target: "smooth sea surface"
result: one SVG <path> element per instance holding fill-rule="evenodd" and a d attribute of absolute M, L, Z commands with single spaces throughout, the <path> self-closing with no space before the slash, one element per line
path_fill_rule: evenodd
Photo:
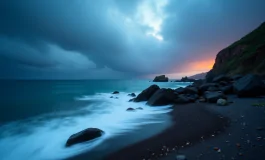
<path fill-rule="evenodd" d="M 78 155 L 86 153 L 86 159 L 101 159 L 104 155 L 130 144 L 149 137 L 160 132 L 165 129 L 170 125 L 170 118 L 167 113 L 171 111 L 171 106 L 153 107 L 148 106 L 143 102 L 138 103 L 128 102 L 131 97 L 127 95 L 133 92 L 137 94 L 154 83 L 147 80 L 53 80 L 0 80 L 0 160 L 34 160 L 77 159 L 81 159 Z M 65 143 L 70 135 L 90 127 L 99 128 L 106 133 L 98 139 L 66 148 Z M 176 88 L 188 85 L 187 83 L 165 82 L 167 83 L 156 83 L 162 88 Z M 125 110 L 129 107 L 140 107 L 144 108 L 135 112 L 129 112 Z M 116 95 L 111 94 L 114 90 L 121 92 Z"/>

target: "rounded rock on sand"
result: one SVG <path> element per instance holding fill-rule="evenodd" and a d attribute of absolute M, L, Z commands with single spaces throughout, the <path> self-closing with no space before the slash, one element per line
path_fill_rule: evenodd
<path fill-rule="evenodd" d="M 227 100 L 221 98 L 217 100 L 217 105 L 222 106 L 228 105 L 227 104 Z"/>

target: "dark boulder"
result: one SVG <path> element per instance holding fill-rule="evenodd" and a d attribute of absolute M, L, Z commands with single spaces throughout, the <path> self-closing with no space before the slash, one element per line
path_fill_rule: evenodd
<path fill-rule="evenodd" d="M 230 78 L 228 76 L 224 75 L 218 75 L 220 76 L 216 76 L 215 79 L 214 77 L 212 82 L 217 83 L 217 82 L 226 81 L 230 81 Z"/>
<path fill-rule="evenodd" d="M 198 94 L 198 89 L 197 88 L 192 86 L 189 86 L 185 88 L 182 87 L 175 89 L 175 93 L 180 94 Z"/>
<path fill-rule="evenodd" d="M 249 74 L 245 76 L 236 81 L 233 86 L 234 88 L 235 93 L 240 97 L 252 97 L 259 96 L 265 94 L 264 90 L 265 88 L 265 86 L 262 80 L 259 76 L 250 74 Z"/>
<path fill-rule="evenodd" d="M 197 87 L 201 86 L 204 82 L 204 80 L 200 79 L 199 80 L 195 80 L 192 85 L 192 86 Z"/>
<path fill-rule="evenodd" d="M 232 79 L 230 80 L 235 81 L 243 77 L 242 75 L 235 75 L 230 78 Z"/>
<path fill-rule="evenodd" d="M 127 108 L 126 112 L 127 111 L 135 111 L 135 109 L 133 108 Z"/>
<path fill-rule="evenodd" d="M 102 130 L 95 128 L 90 128 L 86 129 L 82 131 L 77 133 L 70 136 L 66 143 L 67 148 L 68 147 L 75 144 L 85 142 L 91 140 L 92 140 L 101 136 L 104 132 Z"/>
<path fill-rule="evenodd" d="M 220 87 L 220 91 L 221 91 L 225 94 L 233 94 L 234 93 L 233 90 L 233 86 L 231 85 L 226 85 L 228 86 L 224 86 Z"/>
<path fill-rule="evenodd" d="M 230 83 L 226 81 L 222 81 L 218 83 L 222 86 L 225 86 L 229 84 Z"/>
<path fill-rule="evenodd" d="M 183 94 L 185 90 L 186 89 L 182 87 L 178 87 L 180 88 L 175 89 L 175 93 L 179 94 Z"/>
<path fill-rule="evenodd" d="M 136 97 L 136 94 L 135 93 L 131 93 L 129 94 L 128 95 L 128 96 L 135 97 Z"/>
<path fill-rule="evenodd" d="M 218 84 L 216 83 L 206 83 L 202 85 L 199 87 L 200 92 L 202 92 L 202 93 L 208 90 L 208 88 L 213 87 L 218 87 Z"/>
<path fill-rule="evenodd" d="M 139 94 L 134 100 L 134 102 L 138 102 L 145 101 L 149 100 L 149 99 L 156 91 L 160 89 L 157 85 L 152 85 L 146 89 Z"/>
<path fill-rule="evenodd" d="M 112 95 L 110 98 L 114 98 Z"/>
<path fill-rule="evenodd" d="M 194 102 L 200 97 L 196 94 L 185 94 L 185 96 L 190 102 Z"/>
<path fill-rule="evenodd" d="M 111 94 L 119 94 L 119 92 L 117 91 L 115 91 Z"/>
<path fill-rule="evenodd" d="M 129 102 L 133 102 L 135 98 L 133 98 L 128 101 Z"/>
<path fill-rule="evenodd" d="M 135 109 L 142 110 L 144 109 L 142 107 L 139 107 Z"/>
<path fill-rule="evenodd" d="M 184 95 L 178 95 L 178 96 L 174 101 L 175 104 L 186 104 L 191 102 L 191 100 Z"/>
<path fill-rule="evenodd" d="M 168 82 L 169 79 L 167 79 L 169 78 L 164 75 L 159 75 L 161 76 L 156 76 L 153 81 L 154 82 Z"/>
<path fill-rule="evenodd" d="M 212 103 L 216 103 L 218 99 L 222 98 L 225 99 L 226 99 L 226 96 L 221 92 L 212 92 L 206 91 L 208 92 L 205 92 L 204 96 L 207 101 L 208 102 Z"/>
<path fill-rule="evenodd" d="M 219 87 L 213 86 L 212 86 L 208 88 L 207 91 L 220 91 Z"/>
<path fill-rule="evenodd" d="M 171 104 L 175 101 L 174 100 L 177 96 L 178 95 L 174 94 L 174 90 L 170 89 L 166 89 L 162 88 L 164 89 L 160 89 L 154 93 L 150 99 L 148 100 L 147 104 L 151 106 L 159 106 Z"/>
<path fill-rule="evenodd" d="M 198 94 L 198 89 L 195 87 L 186 87 L 184 93 L 187 94 Z"/>

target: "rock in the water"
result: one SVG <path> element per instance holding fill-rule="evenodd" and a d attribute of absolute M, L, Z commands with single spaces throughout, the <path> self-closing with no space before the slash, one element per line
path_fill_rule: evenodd
<path fill-rule="evenodd" d="M 174 100 L 177 96 L 172 89 L 166 89 L 162 88 L 164 89 L 160 89 L 154 93 L 150 99 L 148 100 L 147 104 L 151 106 L 158 106 L 171 104 L 175 101 Z"/>
<path fill-rule="evenodd" d="M 222 98 L 225 99 L 226 99 L 225 95 L 221 92 L 205 92 L 205 94 L 204 95 L 207 101 L 208 102 L 212 103 L 216 103 L 218 99 Z"/>
<path fill-rule="evenodd" d="M 213 81 L 214 83 L 224 81 L 229 81 L 230 79 L 230 78 L 224 75 L 220 75 L 216 77 L 213 79 Z"/>
<path fill-rule="evenodd" d="M 135 111 L 135 109 L 133 108 L 127 108 L 126 112 L 127 111 Z"/>
<path fill-rule="evenodd" d="M 245 76 L 236 81 L 233 86 L 234 88 L 235 93 L 240 97 L 252 97 L 259 96 L 265 94 L 265 86 L 262 80 L 259 76 L 250 74 L 249 74 Z"/>
<path fill-rule="evenodd" d="M 129 94 L 128 95 L 128 96 L 135 97 L 136 97 L 136 94 L 135 93 L 131 93 Z"/>
<path fill-rule="evenodd" d="M 134 100 L 134 102 L 138 102 L 145 101 L 149 100 L 149 99 L 156 91 L 160 89 L 157 85 L 152 85 L 146 89 L 139 94 Z"/>
<path fill-rule="evenodd" d="M 129 100 L 129 102 L 133 102 L 135 98 L 133 98 Z"/>
<path fill-rule="evenodd" d="M 217 100 L 217 105 L 222 106 L 223 106 L 227 105 L 227 101 L 228 100 L 224 99 L 221 98 Z"/>
<path fill-rule="evenodd" d="M 176 160 L 187 160 L 186 156 L 184 155 L 177 155 L 176 158 Z"/>
<path fill-rule="evenodd" d="M 135 109 L 142 110 L 144 109 L 142 107 L 139 107 Z"/>
<path fill-rule="evenodd" d="M 102 130 L 95 128 L 90 128 L 86 129 L 82 131 L 77 133 L 70 136 L 66 143 L 67 148 L 68 147 L 75 144 L 80 143 L 87 141 L 92 140 L 101 136 L 104 132 Z"/>
<path fill-rule="evenodd" d="M 114 98 L 112 95 L 110 98 Z"/>
<path fill-rule="evenodd" d="M 190 103 L 190 99 L 188 98 L 184 95 L 178 95 L 178 96 L 174 101 L 175 104 L 183 104 Z"/>
<path fill-rule="evenodd" d="M 155 82 L 168 82 L 168 77 L 167 77 L 164 75 L 159 75 L 161 76 L 156 76 L 154 80 L 152 81 Z"/>
<path fill-rule="evenodd" d="M 119 94 L 119 92 L 117 91 L 115 91 L 111 94 Z"/>

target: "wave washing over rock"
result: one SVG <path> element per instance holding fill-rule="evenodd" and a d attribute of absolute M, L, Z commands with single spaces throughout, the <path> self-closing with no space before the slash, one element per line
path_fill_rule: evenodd
<path fill-rule="evenodd" d="M 109 93 L 101 93 L 89 96 L 76 97 L 76 101 L 90 101 L 91 104 L 83 108 L 74 109 L 71 111 L 59 112 L 52 114 L 47 114 L 24 120 L 10 122 L 0 127 L 1 132 L 0 135 L 0 154 L 2 160 L 6 160 L 29 159 L 33 160 L 48 159 L 64 159 L 90 150 L 112 137 L 123 134 L 138 128 L 143 125 L 153 123 L 162 123 L 164 120 L 157 119 L 154 115 L 167 113 L 171 111 L 170 106 L 158 107 L 150 107 L 144 104 L 146 103 L 132 103 L 127 101 L 132 98 L 126 92 L 122 92 L 117 95 L 113 95 Z M 90 127 L 94 127 L 99 128 L 105 132 L 103 136 L 88 142 L 79 144 L 66 148 L 65 144 L 70 135 Z M 131 113 L 125 110 L 130 107 L 133 108 L 143 107 L 143 110 L 137 110 Z M 115 98 L 110 98 L 111 95 Z"/>

